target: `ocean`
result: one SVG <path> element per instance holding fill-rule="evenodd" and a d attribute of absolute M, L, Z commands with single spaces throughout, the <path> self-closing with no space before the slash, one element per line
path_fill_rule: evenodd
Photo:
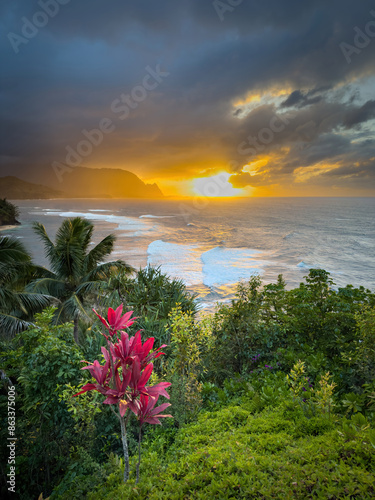
<path fill-rule="evenodd" d="M 14 235 L 22 241 L 31 252 L 36 263 L 47 266 L 42 244 L 30 228 L 33 220 L 44 224 L 49 235 L 53 238 L 63 218 L 80 216 L 91 220 L 95 224 L 94 243 L 110 233 L 115 233 L 117 240 L 111 259 L 122 259 L 138 269 L 147 265 L 159 266 L 168 275 L 184 280 L 189 289 L 199 294 L 198 301 L 202 309 L 212 309 L 216 302 L 225 302 L 233 298 L 237 282 L 259 273 L 264 283 L 275 282 L 279 274 L 283 274 L 289 289 L 298 286 L 311 268 L 322 268 L 329 272 L 337 288 L 349 284 L 375 290 L 375 198 L 278 198 L 214 199 L 205 198 L 193 200 L 131 200 L 83 199 L 14 201 L 20 208 L 22 226 L 0 233 Z"/>

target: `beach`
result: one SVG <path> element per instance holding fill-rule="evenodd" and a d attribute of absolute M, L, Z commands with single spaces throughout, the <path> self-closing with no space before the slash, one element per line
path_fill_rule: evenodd
<path fill-rule="evenodd" d="M 20 226 L 12 225 L 3 225 L 5 226 L 0 226 L 0 231 L 5 231 L 17 228 L 18 227 Z"/>

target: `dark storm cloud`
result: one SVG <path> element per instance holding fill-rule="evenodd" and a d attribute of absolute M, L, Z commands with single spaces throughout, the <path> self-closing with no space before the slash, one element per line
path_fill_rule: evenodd
<path fill-rule="evenodd" d="M 281 107 L 287 108 L 288 107 L 296 106 L 298 107 L 302 107 L 310 105 L 315 104 L 322 100 L 322 97 L 318 95 L 309 99 L 308 95 L 304 94 L 299 90 L 296 90 L 290 94 L 286 100 L 281 103 Z"/>
<path fill-rule="evenodd" d="M 362 163 L 356 165 L 345 165 L 336 169 L 331 170 L 321 175 L 330 177 L 335 176 L 350 178 L 357 177 L 357 178 L 362 177 L 369 178 L 370 176 L 373 177 L 375 176 L 375 161 L 370 162 Z"/>
<path fill-rule="evenodd" d="M 375 100 L 368 100 L 364 105 L 358 108 L 354 109 L 347 113 L 344 119 L 344 123 L 345 128 L 351 128 L 355 125 L 362 123 L 375 118 Z"/>
<path fill-rule="evenodd" d="M 354 45 L 355 26 L 363 30 L 372 17 L 373 2 L 331 1 L 315 0 L 311 2 L 268 0 L 262 2 L 246 0 L 224 13 L 222 21 L 212 1 L 191 0 L 150 2 L 146 0 L 130 1 L 80 0 L 60 5 L 56 14 L 15 52 L 8 37 L 9 33 L 21 35 L 25 17 L 29 21 L 47 0 L 21 0 L 0 5 L 1 57 L 6 70 L 0 77 L 0 123 L 2 134 L 2 172 L 32 177 L 52 175 L 51 162 L 64 160 L 66 145 L 75 147 L 82 138 L 82 130 L 96 128 L 103 117 L 110 117 L 117 127 L 83 164 L 90 166 L 111 165 L 130 169 L 147 177 L 188 177 L 218 164 L 233 162 L 235 172 L 255 157 L 238 153 L 239 145 L 250 136 L 257 136 L 277 116 L 294 116 L 258 153 L 274 155 L 275 162 L 266 173 L 259 172 L 256 176 L 243 175 L 241 182 L 272 183 L 271 168 L 275 176 L 287 178 L 297 168 L 323 161 L 354 161 L 359 148 L 352 143 L 352 130 L 361 123 L 369 124 L 374 115 L 374 100 L 363 101 L 357 83 L 362 76 L 374 74 L 374 40 L 352 54 L 349 65 L 340 47 L 341 42 Z M 112 101 L 142 82 L 146 66 L 165 68 L 170 75 L 121 122 L 111 109 Z M 248 93 L 264 93 L 275 88 L 293 89 L 278 103 L 263 101 L 249 113 L 245 104 L 236 109 L 232 103 L 245 99 Z M 351 84 L 351 94 L 344 92 Z"/>

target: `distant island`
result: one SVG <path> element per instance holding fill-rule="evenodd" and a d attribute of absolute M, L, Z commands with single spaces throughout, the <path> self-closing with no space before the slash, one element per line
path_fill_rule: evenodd
<path fill-rule="evenodd" d="M 157 184 L 146 184 L 133 173 L 125 170 L 105 168 L 101 169 L 94 169 L 82 167 L 76 167 L 73 171 L 65 174 L 61 183 L 58 180 L 50 182 L 46 185 L 36 184 L 22 180 L 14 176 L 0 177 L 0 197 L 11 199 L 40 199 L 65 198 L 163 198 L 164 196 Z"/>

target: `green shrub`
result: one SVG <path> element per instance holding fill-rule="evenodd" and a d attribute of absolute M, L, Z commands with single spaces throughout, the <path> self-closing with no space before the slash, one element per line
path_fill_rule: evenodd
<path fill-rule="evenodd" d="M 108 280 L 106 291 L 108 295 L 104 296 L 103 305 L 105 309 L 109 306 L 119 303 L 119 299 L 130 310 L 134 310 L 134 314 L 139 318 L 136 327 L 144 330 L 147 337 L 152 336 L 156 339 L 157 347 L 164 343 L 169 344 L 168 318 L 173 308 L 179 303 L 182 312 L 193 315 L 197 312 L 196 295 L 189 292 L 182 280 L 172 279 L 161 271 L 160 267 L 147 266 L 136 273 L 135 277 L 130 277 L 125 273 L 119 273 Z"/>
<path fill-rule="evenodd" d="M 17 450 L 18 492 L 19 498 L 29 498 L 31 494 L 37 495 L 40 491 L 48 492 L 58 482 L 69 462 L 69 448 L 73 443 L 74 435 L 71 431 L 75 424 L 64 402 L 60 401 L 56 390 L 58 386 L 71 383 L 82 376 L 81 365 L 82 354 L 75 345 L 71 325 L 49 326 L 55 309 L 51 308 L 44 313 L 36 316 L 35 326 L 18 334 L 13 343 L 13 349 L 0 353 L 1 361 L 6 373 L 14 382 L 16 389 L 17 439 Z M 2 415 L 7 410 L 2 407 Z"/>
<path fill-rule="evenodd" d="M 375 459 L 371 442 L 372 437 L 370 429 L 361 429 L 361 441 L 348 442 L 335 430 L 335 424 L 322 417 L 307 419 L 300 413 L 295 423 L 284 416 L 285 408 L 269 409 L 253 417 L 245 408 L 230 406 L 215 412 L 201 414 L 197 423 L 188 425 L 178 431 L 174 443 L 165 454 L 161 455 L 151 451 L 145 454 L 143 466 L 147 475 L 141 483 L 135 486 L 133 477 L 126 486 L 121 485 L 119 480 L 108 483 L 87 495 L 90 500 L 114 500 L 126 498 L 183 500 L 189 498 L 200 499 L 214 498 L 222 500 L 245 498 L 305 499 L 324 498 L 371 498 L 375 493 L 374 473 L 375 469 Z"/>
<path fill-rule="evenodd" d="M 0 199 L 0 225 L 4 225 L 11 224 L 11 225 L 18 224 L 17 218 L 19 217 L 19 211 L 18 207 L 13 204 L 5 199 Z"/>

